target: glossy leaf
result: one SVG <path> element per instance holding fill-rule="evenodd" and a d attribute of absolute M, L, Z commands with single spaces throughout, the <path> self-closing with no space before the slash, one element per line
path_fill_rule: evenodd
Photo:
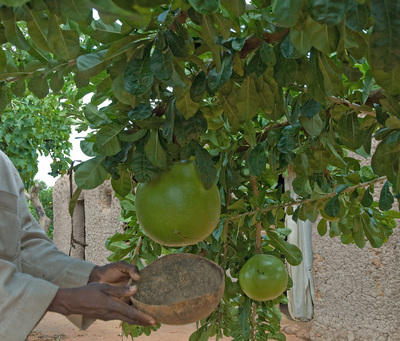
<path fill-rule="evenodd" d="M 227 56 L 227 57 L 223 59 L 222 65 L 222 69 L 218 72 L 216 68 L 213 68 L 209 73 L 207 79 L 207 84 L 209 88 L 212 92 L 217 92 L 230 78 L 232 74 L 232 65 L 233 67 L 232 61 L 233 61 L 231 56 Z"/>
<path fill-rule="evenodd" d="M 339 133 L 340 137 L 343 143 L 348 147 L 355 150 L 361 147 L 363 139 L 362 138 L 362 133 L 359 121 L 358 122 L 358 117 L 356 113 L 350 113 L 342 116 L 342 117 L 339 123 L 339 128 L 340 126 Z"/>
<path fill-rule="evenodd" d="M 331 217 L 335 217 L 339 214 L 341 206 L 340 201 L 338 196 L 337 195 L 333 197 L 325 204 L 324 209 L 324 211 L 327 215 Z"/>
<path fill-rule="evenodd" d="M 167 169 L 167 154 L 165 150 L 162 146 L 160 142 L 160 137 L 158 131 L 154 130 L 151 130 L 149 139 L 144 149 L 147 157 L 151 162 L 153 164 L 159 168 L 162 169 Z"/>
<path fill-rule="evenodd" d="M 237 100 L 236 104 L 240 121 L 244 122 L 251 119 L 258 114 L 259 109 L 260 99 L 257 93 L 254 81 L 254 79 L 250 77 L 246 77 L 246 79 L 242 83 L 237 95 Z"/>
<path fill-rule="evenodd" d="M 100 155 L 95 157 L 80 164 L 75 173 L 75 181 L 78 187 L 82 189 L 92 189 L 97 187 L 103 183 L 106 180 L 108 173 L 104 165 L 104 161 L 105 157 Z"/>
<path fill-rule="evenodd" d="M 349 4 L 349 0 L 310 0 L 308 4 L 311 17 L 315 20 L 319 22 L 324 23 L 328 25 L 336 25 L 342 21 L 347 10 Z"/>
<path fill-rule="evenodd" d="M 216 12 L 219 8 L 220 4 L 220 0 L 188 0 L 188 1 L 193 8 L 200 13 L 205 15 L 210 14 Z"/>
<path fill-rule="evenodd" d="M 215 183 L 217 175 L 217 171 L 209 153 L 203 148 L 197 145 L 195 149 L 195 162 L 198 168 L 199 172 L 200 178 L 206 189 L 211 188 Z"/>
<path fill-rule="evenodd" d="M 134 95 L 139 95 L 144 93 L 148 91 L 153 84 L 154 78 L 153 73 L 150 68 L 150 55 L 146 53 L 141 59 L 137 59 L 133 58 L 129 63 L 125 70 L 124 75 L 124 81 L 125 87 L 127 91 Z"/>
<path fill-rule="evenodd" d="M 297 22 L 299 18 L 302 4 L 302 0 L 274 0 L 272 4 L 272 10 L 275 15 L 277 22 L 281 25 L 285 27 L 290 27 L 294 26 Z"/>
<path fill-rule="evenodd" d="M 252 149 L 249 155 L 248 161 L 249 169 L 250 173 L 254 176 L 259 176 L 262 174 L 266 167 L 267 160 L 267 155 L 265 149 L 265 144 L 263 143 L 259 143 Z"/>
<path fill-rule="evenodd" d="M 82 76 L 86 78 L 90 78 L 96 75 L 102 71 L 105 67 L 104 60 L 107 50 L 97 52 L 90 54 L 82 55 L 77 58 L 77 66 L 79 71 Z"/>
<path fill-rule="evenodd" d="M 97 140 L 95 144 L 99 151 L 99 153 L 107 156 L 111 156 L 116 154 L 121 151 L 121 146 L 120 142 L 118 138 L 118 134 L 120 134 L 124 127 L 116 125 L 114 126 L 107 126 L 99 130 L 97 134 Z"/>
<path fill-rule="evenodd" d="M 390 183 L 387 181 L 386 181 L 381 191 L 381 192 L 379 200 L 379 207 L 382 211 L 386 211 L 391 209 L 394 203 L 394 198 L 391 192 L 390 191 Z"/>
<path fill-rule="evenodd" d="M 285 255 L 285 257 L 289 264 L 293 266 L 299 265 L 302 262 L 303 258 L 301 250 L 295 245 L 289 243 L 282 238 L 281 238 L 274 232 L 269 230 L 268 232 L 267 230 L 267 236 L 268 236 L 270 240 L 270 244 L 271 244 L 278 249 L 281 253 Z"/>
<path fill-rule="evenodd" d="M 164 49 L 156 48 L 153 53 L 150 59 L 150 69 L 157 78 L 161 80 L 165 81 L 169 80 L 172 76 L 173 72 L 173 59 L 172 61 L 173 56 L 171 50 L 168 48 Z"/>
<path fill-rule="evenodd" d="M 55 15 L 50 16 L 49 26 L 47 40 L 50 50 L 59 57 L 65 60 L 75 59 L 78 55 L 80 50 L 79 36 L 76 31 L 68 30 L 63 30 L 60 26 L 60 19 Z"/>

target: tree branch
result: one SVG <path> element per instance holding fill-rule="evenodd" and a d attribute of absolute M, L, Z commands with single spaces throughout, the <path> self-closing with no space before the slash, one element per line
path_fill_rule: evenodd
<path fill-rule="evenodd" d="M 35 183 L 35 185 L 30 188 L 29 191 L 29 198 L 31 202 L 34 207 L 38 217 L 38 221 L 46 233 L 48 232 L 50 226 L 52 221 L 51 220 L 46 214 L 44 210 L 43 206 L 39 198 L 39 192 L 41 188 L 39 183 Z"/>
<path fill-rule="evenodd" d="M 317 200 L 334 197 L 334 196 L 339 195 L 335 192 L 325 194 L 327 195 L 322 196 L 317 199 L 306 199 L 300 200 L 278 205 L 271 206 L 263 208 L 259 208 L 246 213 L 240 214 L 233 216 L 227 218 L 227 221 L 231 221 L 239 219 L 245 216 L 250 216 L 255 214 L 262 213 L 278 209 L 302 205 L 313 202 Z M 363 183 L 349 187 L 341 192 L 340 194 L 344 193 L 348 193 L 353 191 L 359 188 L 367 187 L 374 184 L 388 180 L 386 176 L 383 176 L 376 179 Z"/>

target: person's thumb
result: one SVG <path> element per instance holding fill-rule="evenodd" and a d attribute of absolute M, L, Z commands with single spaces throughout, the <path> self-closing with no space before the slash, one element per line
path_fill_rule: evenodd
<path fill-rule="evenodd" d="M 107 293 L 107 294 L 117 298 L 129 297 L 133 295 L 137 292 L 137 287 L 136 285 L 130 286 L 114 286 L 108 285 L 104 292 Z"/>

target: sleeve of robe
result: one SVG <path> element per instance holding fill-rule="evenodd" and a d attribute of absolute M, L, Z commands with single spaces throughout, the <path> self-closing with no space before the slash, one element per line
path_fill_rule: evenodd
<path fill-rule="evenodd" d="M 28 208 L 24 191 L 24 187 L 17 171 L 4 153 L 0 151 L 0 341 L 23 341 L 34 328 L 44 315 L 57 292 L 60 287 L 78 287 L 86 284 L 94 265 L 86 261 L 74 259 L 59 251 L 30 213 Z M 75 315 L 70 317 L 71 321 L 79 327 L 83 329 L 87 328 L 94 320 Z"/>

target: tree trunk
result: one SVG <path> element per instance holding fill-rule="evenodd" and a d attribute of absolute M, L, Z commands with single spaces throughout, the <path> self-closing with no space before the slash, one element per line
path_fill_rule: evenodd
<path fill-rule="evenodd" d="M 40 185 L 41 184 L 37 183 L 29 189 L 29 198 L 31 202 L 34 207 L 38 217 L 38 221 L 39 223 L 43 228 L 46 233 L 47 233 L 49 228 L 51 224 L 51 219 L 47 217 L 42 204 L 39 198 Z"/>

